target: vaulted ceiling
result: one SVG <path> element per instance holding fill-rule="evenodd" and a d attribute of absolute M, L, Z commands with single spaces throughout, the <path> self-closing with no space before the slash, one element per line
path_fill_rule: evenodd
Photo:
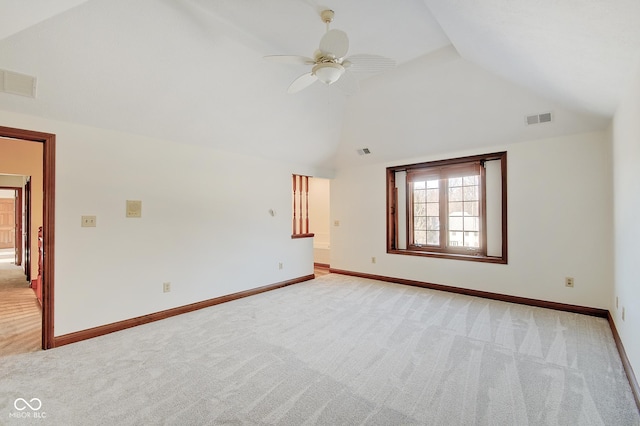
<path fill-rule="evenodd" d="M 96 0 L 0 0 L 0 68 L 38 77 L 36 99 L 0 93 L 0 109 L 139 134 L 184 143 L 192 143 L 290 162 L 333 168 L 364 161 L 383 161 L 606 128 L 640 58 L 640 2 L 636 0 L 482 0 L 408 0 L 391 2 L 387 0 Z M 338 87 L 317 83 L 294 95 L 285 93 L 289 84 L 309 67 L 266 62 L 262 56 L 277 54 L 312 55 L 326 29 L 318 14 L 327 7 L 337 12 L 331 27 L 342 29 L 349 35 L 351 53 L 372 53 L 396 59 L 398 67 L 382 74 L 360 79 L 360 91 L 347 97 Z M 523 125 L 525 115 L 552 111 L 554 122 L 536 127 Z M 364 160 L 355 150 L 367 146 L 374 154 Z"/>

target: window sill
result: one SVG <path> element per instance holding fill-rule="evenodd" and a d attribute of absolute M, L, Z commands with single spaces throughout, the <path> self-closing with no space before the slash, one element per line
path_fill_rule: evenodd
<path fill-rule="evenodd" d="M 412 250 L 387 250 L 387 253 L 393 254 L 439 258 L 447 259 L 468 261 L 488 263 L 507 264 L 507 260 L 506 257 L 485 256 L 449 253 L 435 252 Z"/>
<path fill-rule="evenodd" d="M 307 233 L 305 234 L 295 234 L 291 235 L 292 240 L 293 239 L 306 238 L 310 238 L 314 237 L 314 233 Z"/>

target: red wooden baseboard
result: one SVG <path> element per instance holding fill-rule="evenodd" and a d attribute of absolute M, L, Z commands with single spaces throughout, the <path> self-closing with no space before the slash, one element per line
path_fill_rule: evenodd
<path fill-rule="evenodd" d="M 54 347 L 62 346 L 129 328 L 193 311 L 213 306 L 219 304 L 295 284 L 313 279 L 315 275 L 311 274 L 293 279 L 252 289 L 194 303 L 154 313 L 133 318 L 76 332 L 55 337 L 54 340 Z"/>
<path fill-rule="evenodd" d="M 565 304 L 554 302 L 495 293 L 463 288 L 412 280 L 369 274 L 330 268 L 330 272 L 335 273 L 406 285 L 414 286 L 455 293 L 520 304 L 546 308 L 577 313 L 598 317 L 607 318 L 608 314 L 608 310 L 596 308 Z"/>

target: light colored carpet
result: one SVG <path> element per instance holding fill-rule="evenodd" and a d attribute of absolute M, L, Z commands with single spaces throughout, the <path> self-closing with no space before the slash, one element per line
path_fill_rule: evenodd
<path fill-rule="evenodd" d="M 41 424 L 70 425 L 198 424 L 371 425 L 640 425 L 640 419 L 606 320 L 592 317 L 332 274 L 310 281 L 56 349 L 0 359 L 0 423 L 25 425 L 29 418 L 16 418 L 16 413 L 46 414 L 46 419 L 30 419 Z M 19 412 L 14 405 L 19 397 L 41 407 L 35 412 L 18 400 Z"/>

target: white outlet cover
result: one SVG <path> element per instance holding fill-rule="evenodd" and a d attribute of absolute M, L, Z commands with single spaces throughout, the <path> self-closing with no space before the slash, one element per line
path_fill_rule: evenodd
<path fill-rule="evenodd" d="M 81 227 L 96 227 L 96 216 L 82 216 L 81 219 Z"/>

